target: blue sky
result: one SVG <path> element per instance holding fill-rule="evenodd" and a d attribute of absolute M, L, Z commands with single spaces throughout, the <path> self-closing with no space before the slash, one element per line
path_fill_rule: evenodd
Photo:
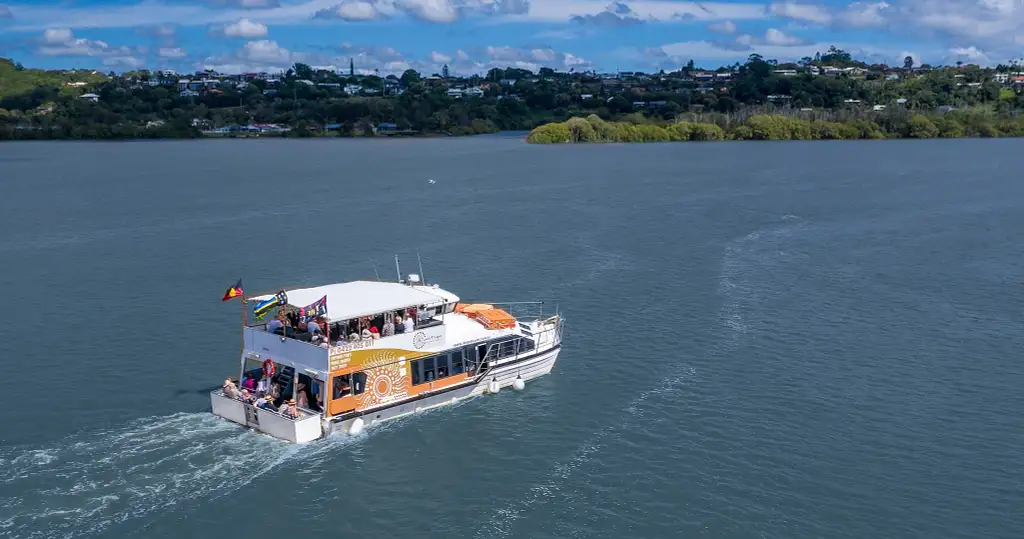
<path fill-rule="evenodd" d="M 118 71 L 137 68 L 170 68 L 185 71 L 208 67 L 225 72 L 284 69 L 295 62 L 347 69 L 351 57 L 359 71 L 401 72 L 408 67 L 432 74 L 448 63 L 453 73 L 483 72 L 492 67 L 551 68 L 601 71 L 677 69 L 692 58 L 699 66 L 711 67 L 740 61 L 754 51 L 768 58 L 792 61 L 836 45 L 867 61 L 900 64 L 908 54 L 920 63 L 952 63 L 959 61 L 991 65 L 1024 57 L 1024 0 L 905 0 L 797 2 L 646 0 L 195 0 L 73 0 L 58 2 L 0 0 L 0 56 L 11 57 L 30 67 L 84 67 Z"/>

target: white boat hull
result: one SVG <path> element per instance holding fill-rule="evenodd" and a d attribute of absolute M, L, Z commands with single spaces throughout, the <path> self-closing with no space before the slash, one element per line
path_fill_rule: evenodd
<path fill-rule="evenodd" d="M 556 346 L 548 350 L 541 352 L 527 360 L 520 362 L 513 359 L 497 364 L 486 377 L 475 384 L 452 390 L 404 404 L 365 414 L 361 418 L 366 426 L 424 411 L 433 408 L 456 403 L 460 400 L 485 393 L 490 382 L 495 379 L 502 388 L 511 386 L 517 377 L 521 377 L 525 382 L 550 373 L 558 357 L 560 347 Z M 331 423 L 331 432 L 348 432 L 356 418 Z"/>
<path fill-rule="evenodd" d="M 526 359 L 511 358 L 495 364 L 487 375 L 475 384 L 454 389 L 414 401 L 371 412 L 342 421 L 323 423 L 321 414 L 307 413 L 302 419 L 292 420 L 270 411 L 256 408 L 251 405 L 225 396 L 219 391 L 211 392 L 211 406 L 214 414 L 241 425 L 292 443 L 306 443 L 322 437 L 325 432 L 349 432 L 353 422 L 360 418 L 367 427 L 389 420 L 457 402 L 463 399 L 484 393 L 492 381 L 497 381 L 499 388 L 511 387 L 518 377 L 526 382 L 551 373 L 560 351 L 560 346 L 555 345 Z"/>

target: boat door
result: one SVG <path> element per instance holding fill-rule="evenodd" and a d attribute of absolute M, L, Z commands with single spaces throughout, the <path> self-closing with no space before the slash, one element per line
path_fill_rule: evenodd
<path fill-rule="evenodd" d="M 244 407 L 247 426 L 258 428 L 260 427 L 257 411 L 255 407 L 249 404 L 245 404 Z"/>
<path fill-rule="evenodd" d="M 488 349 L 487 344 L 481 344 L 476 347 L 476 363 L 479 367 L 479 373 L 486 372 L 488 367 L 487 362 L 486 364 L 485 359 Z"/>

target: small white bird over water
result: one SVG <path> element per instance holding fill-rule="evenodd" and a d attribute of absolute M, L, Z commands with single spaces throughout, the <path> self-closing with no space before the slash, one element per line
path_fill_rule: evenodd
<path fill-rule="evenodd" d="M 435 180 L 431 179 L 430 179 L 427 181 L 431 184 L 435 184 L 436 183 Z"/>

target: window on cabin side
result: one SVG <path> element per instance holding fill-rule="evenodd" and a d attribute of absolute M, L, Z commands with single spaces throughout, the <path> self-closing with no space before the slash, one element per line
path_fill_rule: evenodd
<path fill-rule="evenodd" d="M 410 363 L 410 367 L 412 379 L 412 384 L 417 385 L 423 383 L 423 376 L 422 369 L 423 365 L 422 360 L 415 360 Z"/>
<path fill-rule="evenodd" d="M 456 350 L 451 353 L 451 361 L 452 371 L 451 371 L 453 375 L 462 374 L 465 370 L 464 365 L 463 352 L 460 348 L 460 350 Z"/>
<path fill-rule="evenodd" d="M 353 388 L 353 394 L 357 395 L 361 394 L 365 391 L 365 387 L 367 376 L 364 372 L 359 372 L 352 375 L 354 383 Z"/>
<path fill-rule="evenodd" d="M 442 354 L 436 357 L 436 366 L 437 378 L 439 379 L 447 377 L 450 373 L 449 362 L 449 354 Z"/>
<path fill-rule="evenodd" d="M 422 360 L 423 362 L 423 380 L 426 382 L 433 382 L 436 378 L 435 361 L 436 357 L 430 357 Z"/>

